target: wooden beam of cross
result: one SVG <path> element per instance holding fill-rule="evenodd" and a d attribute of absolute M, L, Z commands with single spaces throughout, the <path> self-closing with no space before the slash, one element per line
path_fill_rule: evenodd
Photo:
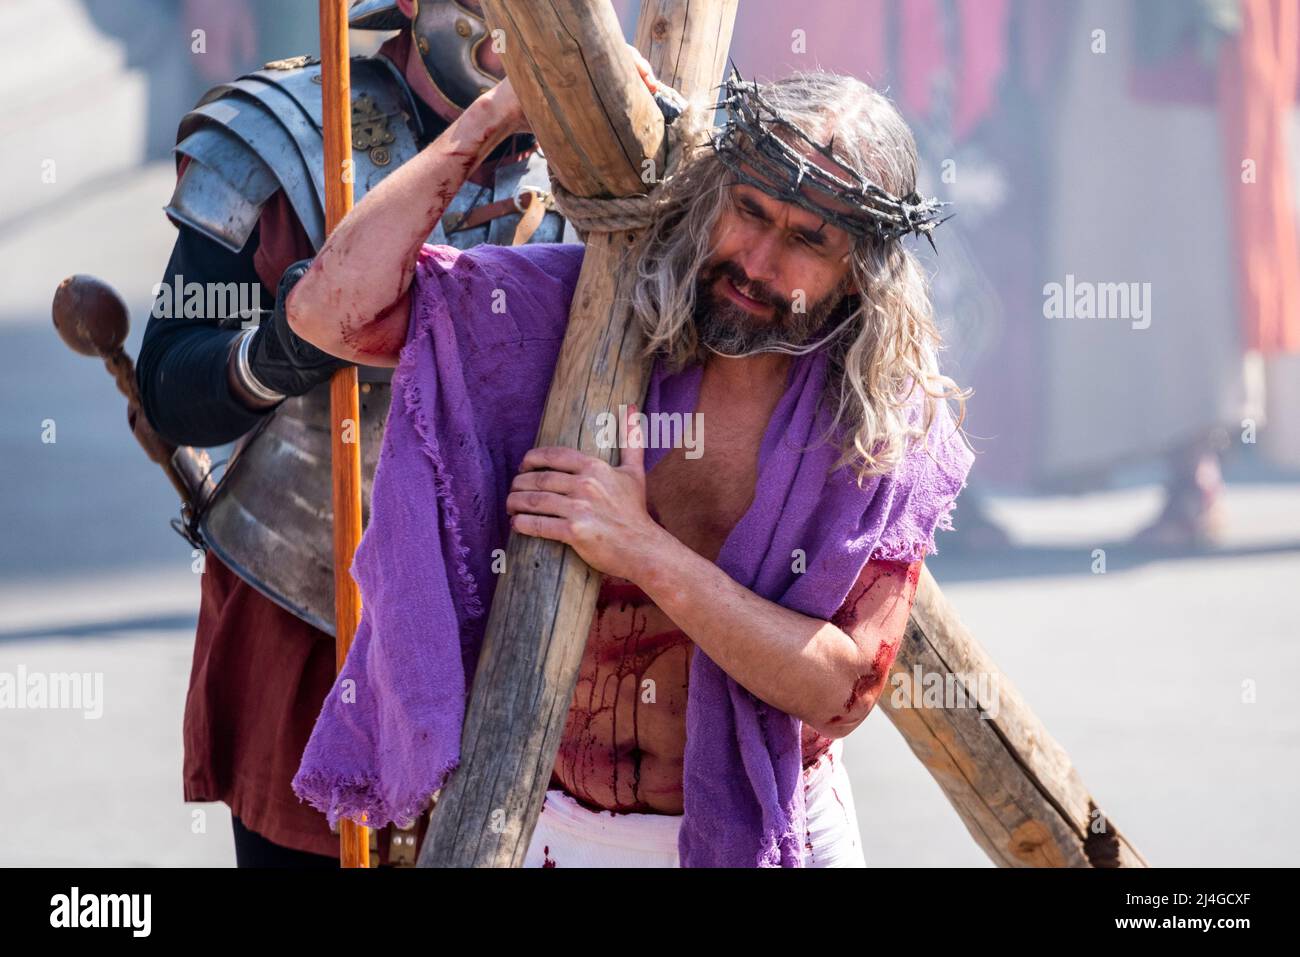
<path fill-rule="evenodd" d="M 996 865 L 1006 867 L 1147 867 L 1146 860 L 1095 803 L 1064 749 L 1054 740 L 1014 687 L 961 622 L 930 573 L 924 569 L 905 636 L 879 704 L 938 783 L 974 839 Z"/>
<path fill-rule="evenodd" d="M 566 544 L 511 534 L 503 574 L 496 589 L 464 724 L 460 766 L 441 792 L 420 852 L 419 866 L 519 866 L 524 859 L 548 785 L 595 608 L 600 578 Z M 504 31 L 503 61 L 552 171 L 568 190 L 583 197 L 624 197 L 646 192 L 645 170 L 665 170 L 664 118 L 638 73 L 610 0 L 483 0 L 489 26 Z M 617 283 L 630 272 L 628 258 L 637 231 L 589 234 L 565 337 L 535 445 L 574 447 L 614 463 L 615 450 L 598 448 L 590 424 L 598 414 L 644 399 L 647 369 L 639 357 L 641 342 L 625 303 L 616 306 Z M 689 98 L 704 97 L 720 81 L 734 23 L 737 0 L 643 0 L 635 43 L 659 79 Z"/>

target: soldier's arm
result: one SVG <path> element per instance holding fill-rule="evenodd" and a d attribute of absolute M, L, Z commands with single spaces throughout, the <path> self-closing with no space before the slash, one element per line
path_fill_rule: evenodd
<path fill-rule="evenodd" d="M 292 282 L 306 269 L 299 261 L 311 256 L 312 245 L 287 196 L 279 190 L 253 209 L 257 216 L 235 253 L 232 234 L 212 235 L 176 216 L 179 234 L 160 294 L 145 335 L 138 375 L 145 411 L 155 429 L 176 444 L 211 445 L 231 441 L 249 430 L 287 395 L 299 395 L 325 380 L 341 362 L 291 335 L 284 318 L 282 302 Z M 262 311 L 256 330 L 249 328 L 242 372 L 236 356 L 251 313 L 239 313 L 245 307 Z M 188 211 L 193 201 L 179 190 L 172 205 Z M 255 393 L 244 377 L 255 379 L 264 394 Z"/>
<path fill-rule="evenodd" d="M 296 334 L 334 356 L 372 366 L 395 366 L 406 337 L 410 311 L 410 290 L 420 249 L 463 184 L 497 145 L 521 127 L 521 116 L 507 79 L 477 99 L 430 145 L 368 193 L 332 232 L 309 270 L 287 300 L 289 325 Z"/>
<path fill-rule="evenodd" d="M 253 428 L 274 403 L 252 404 L 232 387 L 230 372 L 232 350 L 241 334 L 241 328 L 221 328 L 221 320 L 238 320 L 238 315 L 208 314 L 208 297 L 193 301 L 187 317 L 183 295 L 179 305 L 173 292 L 179 287 L 183 294 L 186 284 L 197 283 L 192 289 L 211 289 L 217 284 L 239 283 L 247 290 L 258 290 L 258 308 L 271 309 L 276 291 L 261 284 L 253 260 L 256 232 L 242 251 L 234 253 L 188 226 L 182 226 L 161 283 L 168 288 L 166 299 L 160 296 L 148 321 L 137 363 L 137 376 L 144 412 L 157 432 L 177 445 L 213 446 L 231 441 Z"/>

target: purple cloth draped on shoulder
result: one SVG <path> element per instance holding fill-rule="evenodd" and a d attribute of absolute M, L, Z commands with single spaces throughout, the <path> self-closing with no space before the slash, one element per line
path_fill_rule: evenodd
<path fill-rule="evenodd" d="M 370 519 L 351 569 L 362 595 L 363 613 L 351 652 L 320 714 L 292 787 L 334 822 L 366 814 L 369 825 L 410 824 L 457 766 L 464 713 L 497 577 L 492 571 L 493 550 L 504 547 L 509 532 L 504 500 L 524 453 L 533 445 L 585 250 L 581 245 L 532 244 L 523 246 L 423 247 L 417 269 L 410 327 L 392 382 L 392 403 L 373 486 Z M 934 551 L 933 531 L 944 526 L 973 459 L 943 407 L 930 433 L 930 456 L 917 444 L 893 474 L 857 487 L 845 468 L 829 473 L 837 450 L 817 441 L 828 421 L 814 412 L 827 366 L 824 353 L 794 360 L 788 386 L 771 419 L 761 446 L 754 502 L 726 540 L 716 563 L 740 584 L 797 612 L 827 620 L 840 608 L 868 559 L 912 561 Z M 683 866 L 801 866 L 804 838 L 800 721 L 750 695 L 697 648 L 689 677 L 680 858 Z M 670 376 L 655 362 L 644 412 L 694 412 L 702 370 L 699 365 Z M 665 450 L 648 449 L 645 468 L 652 469 Z"/>

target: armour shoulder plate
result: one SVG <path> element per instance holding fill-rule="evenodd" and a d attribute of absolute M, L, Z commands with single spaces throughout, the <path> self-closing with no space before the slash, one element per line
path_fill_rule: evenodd
<path fill-rule="evenodd" d="M 210 90 L 181 121 L 175 155 L 190 160 L 165 211 L 173 221 L 194 228 L 235 252 L 243 247 L 267 199 L 277 189 L 283 190 L 315 249 L 325 237 L 321 67 L 319 61 L 302 57 L 275 63 Z M 398 69 L 385 57 L 353 58 L 351 68 L 354 198 L 358 200 L 385 176 L 419 152 L 420 125 L 412 94 Z"/>

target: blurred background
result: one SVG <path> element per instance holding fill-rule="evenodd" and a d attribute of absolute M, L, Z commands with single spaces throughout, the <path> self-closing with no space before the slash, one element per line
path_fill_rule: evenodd
<path fill-rule="evenodd" d="M 1154 865 L 1284 865 L 1300 847 L 1294 808 L 1300 783 L 1300 633 L 1296 586 L 1300 579 L 1300 0 L 741 0 L 731 56 L 745 78 L 769 79 L 810 67 L 851 73 L 890 93 L 918 135 L 923 193 L 953 201 L 957 216 L 936 233 L 937 255 L 922 243 L 951 376 L 974 389 L 965 425 L 979 454 L 967 490 L 930 566 L 963 620 L 1068 753 L 1101 806 Z M 181 801 L 181 726 L 200 587 L 190 546 L 170 529 L 176 496 L 129 435 L 124 402 L 98 361 L 72 355 L 51 329 L 49 299 L 62 277 L 87 272 L 109 281 L 132 307 L 132 356 L 176 234 L 162 212 L 176 180 L 170 150 L 179 118 L 208 87 L 274 59 L 317 51 L 315 0 L 2 0 L 0 17 L 0 467 L 0 671 L 102 672 L 105 716 L 89 721 L 76 711 L 0 711 L 0 865 L 233 865 L 227 810 Z M 845 742 L 869 865 L 989 865 L 945 799 L 885 716 L 876 716 Z M 1133 292 L 1124 315 L 1090 319 L 1053 302 L 1111 283 Z M 631 39 L 639 3 L 615 3 Z M 384 37 L 354 32 L 354 51 L 371 52 Z M 206 30 L 206 52 L 191 53 L 193 29 Z"/>

